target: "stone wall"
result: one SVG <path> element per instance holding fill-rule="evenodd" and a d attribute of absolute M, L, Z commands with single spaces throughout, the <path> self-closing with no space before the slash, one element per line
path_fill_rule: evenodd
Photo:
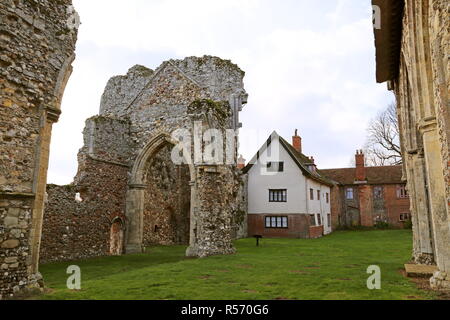
<path fill-rule="evenodd" d="M 238 189 L 237 200 L 234 218 L 233 226 L 234 230 L 233 234 L 235 239 L 240 239 L 248 237 L 248 174 L 243 174 L 240 168 L 237 173 L 239 175 L 238 182 L 239 184 Z"/>
<path fill-rule="evenodd" d="M 78 175 L 78 183 L 67 186 L 57 186 L 51 185 L 47 186 L 47 200 L 44 217 L 41 250 L 41 263 L 53 261 L 60 261 L 81 259 L 110 254 L 110 233 L 113 222 L 118 218 L 125 222 L 125 197 L 128 179 L 127 167 L 91 159 L 88 159 L 82 162 L 84 171 Z M 80 192 L 81 202 L 75 201 L 75 194 Z"/>
<path fill-rule="evenodd" d="M 89 206 L 90 201 L 86 199 L 82 202 L 75 201 L 76 189 L 73 185 L 63 186 L 48 185 L 47 189 L 48 197 L 46 204 L 44 219 L 44 231 L 42 237 L 42 241 L 40 261 L 42 263 L 80 259 L 101 255 L 106 255 L 108 252 L 108 247 L 107 236 L 109 236 L 109 222 L 106 215 L 101 213 L 93 214 L 93 210 Z"/>
<path fill-rule="evenodd" d="M 100 114 L 105 115 L 111 115 L 122 116 L 126 114 L 126 108 L 132 103 L 134 98 L 141 92 L 148 83 L 151 77 L 154 73 L 154 71 L 143 66 L 139 65 L 136 65 L 129 69 L 126 75 L 122 76 L 117 76 L 110 79 L 107 84 L 101 100 L 100 110 Z"/>
<path fill-rule="evenodd" d="M 238 114 L 246 98 L 242 79 L 244 74 L 239 68 L 228 61 L 213 57 L 206 56 L 201 58 L 192 57 L 181 60 L 172 60 L 165 62 L 154 71 L 142 66 L 132 67 L 126 75 L 114 77 L 107 84 L 101 101 L 100 114 L 87 120 L 84 132 L 84 145 L 78 154 L 79 166 L 73 185 L 62 187 L 49 186 L 43 238 L 43 261 L 64 260 L 111 254 L 117 254 L 117 246 L 127 253 L 141 252 L 146 246 L 156 245 L 189 244 L 187 254 L 201 257 L 216 254 L 227 254 L 235 252 L 231 242 L 238 234 L 243 235 L 240 211 L 245 210 L 239 199 L 244 198 L 240 174 L 236 168 L 237 154 L 237 137 L 230 137 L 232 155 L 228 162 L 207 163 L 202 152 L 207 145 L 213 143 L 203 136 L 207 129 L 215 129 L 225 137 L 225 130 L 235 130 L 238 126 Z M 183 129 L 188 135 L 190 151 L 183 152 L 184 164 L 174 163 L 172 159 L 173 146 L 181 143 L 178 136 L 173 134 L 176 129 Z M 120 244 L 120 225 L 124 230 L 124 243 Z M 77 192 L 81 194 L 82 203 L 74 201 Z M 224 153 L 224 145 L 217 149 L 217 153 Z M 71 226 L 79 224 L 78 230 L 73 230 Z M 195 151 L 199 151 L 200 158 L 194 156 Z"/>
<path fill-rule="evenodd" d="M 403 35 L 401 47 L 401 55 L 398 78 L 391 83 L 397 98 L 401 128 L 401 139 L 409 188 L 412 200 L 414 241 L 414 258 L 419 263 L 430 263 L 435 261 L 440 271 L 435 274 L 431 281 L 432 286 L 436 288 L 450 288 L 450 230 L 449 207 L 449 150 L 448 146 L 449 124 L 449 103 L 448 94 L 450 86 L 450 66 L 448 56 L 450 43 L 449 38 L 450 22 L 448 18 L 449 2 L 444 0 L 422 0 L 418 1 L 406 0 L 405 5 L 405 14 L 403 18 Z"/>
<path fill-rule="evenodd" d="M 69 0 L 52 1 L 48 0 L 1 0 L 0 5 L 0 101 L 0 300 L 24 289 L 39 287 L 42 283 L 38 268 L 39 251 L 51 129 L 53 123 L 59 118 L 61 100 L 66 83 L 71 73 L 78 26 L 78 17 Z"/>

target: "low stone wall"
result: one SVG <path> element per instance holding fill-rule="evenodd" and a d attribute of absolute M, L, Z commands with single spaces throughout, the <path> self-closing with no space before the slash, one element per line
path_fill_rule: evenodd
<path fill-rule="evenodd" d="M 88 258 L 110 254 L 110 247 L 111 227 L 115 219 L 125 220 L 125 196 L 127 173 L 127 169 L 113 164 L 104 163 L 91 159 L 87 159 L 84 167 L 90 174 L 82 178 L 79 184 L 65 186 L 47 185 L 47 199 L 44 217 L 40 257 L 40 262 L 62 261 Z M 78 203 L 75 199 L 76 193 L 80 193 L 82 201 Z M 109 183 L 104 182 L 109 176 Z"/>
<path fill-rule="evenodd" d="M 73 186 L 59 186 L 51 185 L 47 187 L 48 198 L 44 218 L 44 222 L 41 246 L 40 262 L 43 263 L 53 261 L 62 261 L 88 258 L 107 254 L 109 249 L 108 241 L 110 228 L 108 219 L 105 215 L 97 214 L 89 207 L 89 203 L 85 202 L 77 202 L 75 199 L 76 191 Z"/>

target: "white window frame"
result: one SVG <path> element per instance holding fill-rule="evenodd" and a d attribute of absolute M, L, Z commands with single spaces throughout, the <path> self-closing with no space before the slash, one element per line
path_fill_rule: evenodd
<path fill-rule="evenodd" d="M 287 203 L 287 196 L 288 190 L 286 189 L 269 189 L 269 202 L 272 203 Z"/>
<path fill-rule="evenodd" d="M 351 187 L 347 188 L 346 189 L 346 200 L 354 200 L 354 188 L 349 188 Z M 349 195 L 351 192 L 351 197 L 349 197 Z"/>
<path fill-rule="evenodd" d="M 288 217 L 286 216 L 266 216 L 265 219 L 265 228 L 272 229 L 288 229 L 289 227 Z"/>

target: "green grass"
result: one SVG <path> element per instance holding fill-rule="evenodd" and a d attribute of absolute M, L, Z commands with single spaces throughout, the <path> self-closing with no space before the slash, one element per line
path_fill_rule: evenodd
<path fill-rule="evenodd" d="M 116 257 L 107 257 L 69 263 L 53 263 L 40 266 L 50 292 L 38 298 L 43 299 L 175 299 L 179 300 L 192 299 L 230 299 L 234 300 L 251 299 L 434 299 L 433 293 L 417 289 L 412 281 L 402 276 L 399 271 L 411 257 L 412 235 L 410 230 L 385 230 L 381 231 L 343 231 L 318 239 L 311 240 L 297 239 L 263 239 L 260 247 L 255 247 L 255 239 L 236 240 L 237 254 L 230 256 L 216 256 L 203 259 L 188 259 L 184 257 L 185 247 L 181 246 L 149 248 L 145 254 Z M 66 268 L 73 264 L 80 265 L 82 273 L 82 291 L 71 291 L 66 288 Z M 366 281 L 369 276 L 366 272 L 368 265 L 379 265 L 382 273 L 382 290 L 367 290 Z"/>

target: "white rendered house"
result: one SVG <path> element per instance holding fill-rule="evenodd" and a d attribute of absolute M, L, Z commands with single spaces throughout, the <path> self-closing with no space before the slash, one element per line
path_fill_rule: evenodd
<path fill-rule="evenodd" d="M 314 162 L 313 157 L 309 158 L 302 153 L 301 138 L 295 133 L 292 145 L 274 132 L 249 163 L 243 170 L 248 176 L 248 236 L 260 235 L 266 237 L 316 238 L 331 232 L 331 189 L 333 182 L 321 175 Z"/>

